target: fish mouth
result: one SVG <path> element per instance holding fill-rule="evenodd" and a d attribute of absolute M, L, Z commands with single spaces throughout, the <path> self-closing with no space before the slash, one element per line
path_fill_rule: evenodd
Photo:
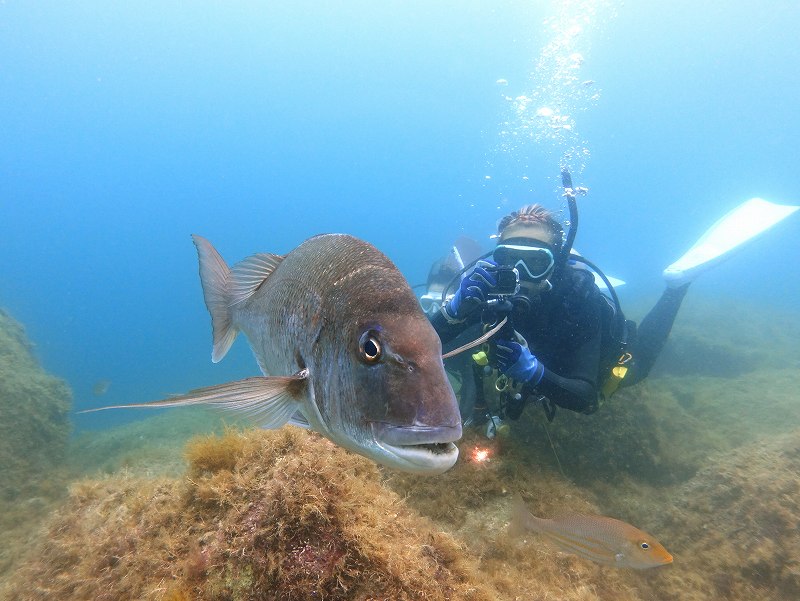
<path fill-rule="evenodd" d="M 398 426 L 373 421 L 372 428 L 374 440 L 390 457 L 389 465 L 405 471 L 426 474 L 438 474 L 450 469 L 456 462 L 459 451 L 454 442 L 461 438 L 462 431 L 460 422 L 453 426 L 424 426 L 420 425 Z"/>

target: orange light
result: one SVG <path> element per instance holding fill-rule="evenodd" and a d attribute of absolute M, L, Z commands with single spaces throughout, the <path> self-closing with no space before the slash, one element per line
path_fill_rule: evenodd
<path fill-rule="evenodd" d="M 471 457 L 474 462 L 478 463 L 482 463 L 488 461 L 490 457 L 491 451 L 487 448 L 475 447 L 472 451 Z"/>

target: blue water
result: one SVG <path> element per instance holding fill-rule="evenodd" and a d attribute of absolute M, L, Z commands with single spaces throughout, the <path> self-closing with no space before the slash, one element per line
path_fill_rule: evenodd
<path fill-rule="evenodd" d="M 689 2 L 354 2 L 325 3 L 21 2 L 0 2 L 0 303 L 25 324 L 46 369 L 66 379 L 75 391 L 75 407 L 148 400 L 258 372 L 244 340 L 218 366 L 210 363 L 210 322 L 202 300 L 191 233 L 207 236 L 230 263 L 260 251 L 285 253 L 316 232 L 347 232 L 368 240 L 387 253 L 414 284 L 423 280 L 430 265 L 463 232 L 488 245 L 496 220 L 519 205 L 536 201 L 562 210 L 558 173 L 566 152 L 586 149 L 590 154 L 567 160 L 577 183 L 591 190 L 582 200 L 578 248 L 628 284 L 622 297 L 658 297 L 661 271 L 722 214 L 753 195 L 788 204 L 800 203 L 796 145 L 800 135 L 797 99 L 800 95 L 800 5 L 792 1 Z M 768 310 L 795 308 L 800 289 L 797 263 L 800 217 L 794 216 L 694 285 L 692 293 L 761 302 Z M 540 123 L 513 111 L 519 96 L 559 100 L 574 127 L 567 137 L 539 139 L 524 126 Z M 568 84 L 536 66 L 559 36 L 564 20 L 583 24 L 567 51 L 580 54 L 574 69 L 580 85 Z M 132 413 L 75 417 L 79 428 L 96 427 Z M 107 395 L 93 399 L 91 386 L 101 378 L 113 381 Z"/>

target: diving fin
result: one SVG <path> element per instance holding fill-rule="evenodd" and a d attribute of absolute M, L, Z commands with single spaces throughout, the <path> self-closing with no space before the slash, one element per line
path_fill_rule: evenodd
<path fill-rule="evenodd" d="M 775 204 L 759 198 L 753 198 L 738 206 L 720 219 L 681 257 L 664 270 L 663 277 L 669 287 L 676 288 L 689 283 L 699 274 L 720 263 L 731 255 L 733 251 L 773 226 L 799 209 L 800 207 Z"/>
<path fill-rule="evenodd" d="M 608 290 L 608 287 L 605 282 L 600 275 L 595 272 L 593 272 L 595 283 L 600 290 L 603 291 Z M 626 284 L 626 281 L 616 278 L 612 276 L 607 276 L 610 284 L 616 289 Z"/>
<path fill-rule="evenodd" d="M 608 291 L 608 287 L 605 280 L 603 278 L 598 272 L 593 269 L 591 269 L 584 263 L 574 259 L 570 261 L 570 265 L 574 266 L 575 268 L 589 270 L 593 275 L 596 286 L 602 291 Z M 624 280 L 611 276 L 606 276 L 610 285 L 615 289 L 616 289 L 626 284 Z M 571 251 L 571 255 L 576 255 L 579 257 L 584 257 L 581 253 L 573 247 Z"/>

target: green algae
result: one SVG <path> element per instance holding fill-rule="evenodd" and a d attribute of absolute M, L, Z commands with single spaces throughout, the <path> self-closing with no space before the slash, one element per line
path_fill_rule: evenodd
<path fill-rule="evenodd" d="M 0 480 L 0 500 L 11 501 L 23 497 L 34 496 L 49 470 L 63 461 L 71 428 L 68 418 L 71 402 L 71 393 L 65 382 L 44 372 L 33 354 L 32 346 L 25 336 L 23 327 L 0 309 L 0 462 L 3 476 Z"/>
<path fill-rule="evenodd" d="M 66 490 L 67 475 L 63 469 L 70 430 L 68 415 L 71 403 L 71 392 L 63 381 L 44 372 L 34 355 L 31 343 L 27 340 L 23 327 L 6 313 L 0 309 L 0 575 L 7 571 L 27 548 L 31 527 L 43 519 Z"/>
<path fill-rule="evenodd" d="M 346 452 L 318 436 L 292 427 L 275 432 L 253 430 L 243 433 L 229 430 L 224 436 L 199 439 L 189 453 L 193 478 L 171 479 L 133 478 L 125 475 L 74 483 L 68 502 L 55 515 L 35 557 L 22 566 L 3 591 L 13 599 L 144 599 L 148 598 L 237 599 L 375 599 L 488 600 L 494 597 L 476 578 L 473 564 L 460 544 L 408 510 L 399 497 L 382 487 L 376 466 L 364 458 Z M 233 463 L 216 461 L 221 456 L 236 458 Z"/>

